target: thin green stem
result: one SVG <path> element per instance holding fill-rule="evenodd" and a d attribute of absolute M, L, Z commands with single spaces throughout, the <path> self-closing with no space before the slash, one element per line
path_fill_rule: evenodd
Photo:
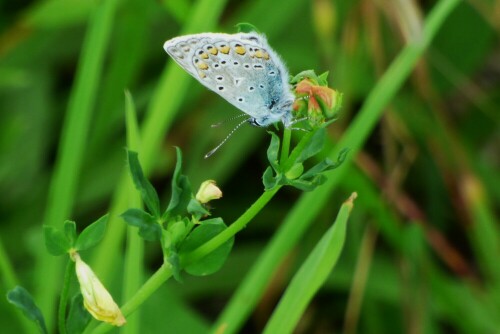
<path fill-rule="evenodd" d="M 198 261 L 208 254 L 212 252 L 231 238 L 238 232 L 244 228 L 248 222 L 250 222 L 275 195 L 281 187 L 281 186 L 271 189 L 273 190 L 266 191 L 246 210 L 244 214 L 237 219 L 234 223 L 215 237 L 191 252 L 181 257 L 181 264 L 183 267 L 188 264 Z"/>
<path fill-rule="evenodd" d="M 59 302 L 58 317 L 58 321 L 59 333 L 64 334 L 66 333 L 66 313 L 68 297 L 72 274 L 74 270 L 74 261 L 68 260 L 66 267 L 63 286 Z"/>
<path fill-rule="evenodd" d="M 281 151 L 280 164 L 283 165 L 288 157 L 290 147 L 291 135 L 291 129 L 287 128 L 285 128 L 283 134 L 282 146 Z"/>
<path fill-rule="evenodd" d="M 172 271 L 170 265 L 164 263 L 148 280 L 137 292 L 121 309 L 124 316 L 128 316 L 140 307 L 154 292 L 158 290 L 160 286 L 172 276 Z M 110 325 L 106 323 L 100 323 L 92 332 L 93 334 L 104 333 L 114 328 Z"/>
<path fill-rule="evenodd" d="M 288 158 L 284 163 L 284 165 L 282 161 L 282 170 L 283 172 L 287 172 L 293 165 L 293 164 L 297 159 L 304 149 L 307 144 L 315 133 L 315 131 L 311 131 L 306 133 L 292 151 L 292 152 Z"/>

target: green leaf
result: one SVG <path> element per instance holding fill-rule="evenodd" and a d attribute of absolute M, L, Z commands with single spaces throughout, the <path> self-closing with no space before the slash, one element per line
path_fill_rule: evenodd
<path fill-rule="evenodd" d="M 320 185 L 321 185 L 326 182 L 327 179 L 325 175 L 319 174 L 320 175 L 315 175 L 312 179 L 308 180 L 305 180 L 301 178 L 299 179 L 294 180 L 290 180 L 289 179 L 288 184 L 294 187 L 304 191 L 311 191 L 313 190 Z"/>
<path fill-rule="evenodd" d="M 270 164 L 275 171 L 279 173 L 280 169 L 278 157 L 280 144 L 280 140 L 278 136 L 273 132 L 269 132 L 271 135 L 271 141 L 267 151 L 267 157 Z"/>
<path fill-rule="evenodd" d="M 318 83 L 323 86 L 328 86 L 328 79 L 329 71 L 326 71 L 318 76 Z"/>
<path fill-rule="evenodd" d="M 322 172 L 334 169 L 340 166 L 344 161 L 349 150 L 350 149 L 344 148 L 339 154 L 335 163 L 333 162 L 328 158 L 325 159 L 311 168 L 300 177 L 302 179 L 309 179 Z"/>
<path fill-rule="evenodd" d="M 123 213 L 121 216 L 125 221 L 128 224 L 139 228 L 139 235 L 143 238 L 148 241 L 153 241 L 160 240 L 162 230 L 161 226 L 157 222 L 157 218 L 145 211 L 140 209 L 132 208 Z"/>
<path fill-rule="evenodd" d="M 174 277 L 177 281 L 182 283 L 183 282 L 181 274 L 181 270 L 179 256 L 177 252 L 173 250 L 170 250 L 167 259 L 168 263 L 171 265 L 172 269 L 172 273 Z"/>
<path fill-rule="evenodd" d="M 255 32 L 260 34 L 260 32 L 256 27 L 249 23 L 243 22 L 242 23 L 238 23 L 236 24 L 237 32 L 246 33 Z"/>
<path fill-rule="evenodd" d="M 81 293 L 77 293 L 71 300 L 68 317 L 66 324 L 67 334 L 78 334 L 82 333 L 88 324 L 91 319 L 91 315 L 84 307 L 83 301 L 83 297 Z"/>
<path fill-rule="evenodd" d="M 145 204 L 153 215 L 154 216 L 160 218 L 160 204 L 158 196 L 156 191 L 150 182 L 145 177 L 138 159 L 138 153 L 133 151 L 128 150 L 128 161 L 131 174 L 134 183 L 138 191 L 140 191 L 143 200 Z"/>
<path fill-rule="evenodd" d="M 353 206 L 353 202 L 355 195 L 353 194 L 341 207 L 334 223 L 324 235 L 295 275 L 292 280 L 266 326 L 264 333 L 291 333 L 300 319 L 308 304 L 323 284 L 331 272 L 338 260 L 342 251 L 346 235 L 346 228 L 348 217 Z"/>
<path fill-rule="evenodd" d="M 222 219 L 220 218 L 215 218 L 204 221 L 190 233 L 181 245 L 179 252 L 180 254 L 189 252 L 197 248 L 220 233 L 227 228 Z M 196 276 L 204 276 L 214 273 L 220 269 L 226 260 L 234 243 L 234 239 L 233 237 L 214 251 L 195 263 L 189 265 L 184 268 L 188 274 Z"/>
<path fill-rule="evenodd" d="M 73 246 L 77 238 L 76 225 L 77 224 L 73 221 L 66 220 L 64 223 L 64 232 L 71 246 Z"/>
<path fill-rule="evenodd" d="M 269 190 L 273 188 L 277 185 L 277 181 L 274 175 L 272 167 L 268 166 L 263 175 L 262 180 L 263 178 L 263 183 L 265 187 L 265 190 Z"/>
<path fill-rule="evenodd" d="M 7 300 L 21 310 L 26 317 L 31 320 L 35 322 L 39 329 L 40 333 L 46 334 L 47 330 L 44 318 L 42 313 L 35 303 L 31 295 L 27 290 L 20 286 L 17 286 L 13 289 L 7 292 Z"/>
<path fill-rule="evenodd" d="M 292 180 L 298 178 L 303 173 L 304 169 L 304 167 L 302 163 L 296 163 L 285 173 L 285 177 L 290 180 Z"/>
<path fill-rule="evenodd" d="M 91 248 L 101 241 L 104 236 L 108 219 L 108 215 L 106 214 L 93 223 L 86 227 L 81 233 L 78 237 L 75 244 L 75 248 L 79 251 L 86 250 Z"/>
<path fill-rule="evenodd" d="M 168 207 L 163 216 L 163 219 L 168 219 L 168 217 L 174 217 L 178 215 L 183 215 L 187 214 L 190 201 L 193 197 L 191 187 L 189 181 L 187 177 L 181 174 L 182 166 L 182 152 L 177 146 L 176 148 L 177 160 L 176 165 L 172 179 L 172 192 L 170 201 Z"/>
<path fill-rule="evenodd" d="M 183 241 L 186 236 L 188 232 L 187 227 L 189 220 L 186 216 L 182 220 L 176 221 L 172 223 L 170 223 L 167 229 L 170 233 L 171 241 L 172 246 L 176 247 Z"/>
<path fill-rule="evenodd" d="M 326 136 L 326 131 L 324 128 L 320 128 L 315 132 L 295 162 L 298 163 L 302 162 L 306 160 L 320 152 L 323 148 Z"/>
<path fill-rule="evenodd" d="M 58 256 L 62 255 L 68 252 L 72 246 L 70 242 L 64 233 L 52 226 L 44 225 L 43 229 L 44 233 L 45 244 L 47 249 L 51 255 Z"/>
<path fill-rule="evenodd" d="M 192 214 L 193 215 L 199 219 L 203 216 L 208 215 L 210 215 L 210 212 L 199 202 L 194 198 L 191 198 L 187 208 L 188 213 Z"/>

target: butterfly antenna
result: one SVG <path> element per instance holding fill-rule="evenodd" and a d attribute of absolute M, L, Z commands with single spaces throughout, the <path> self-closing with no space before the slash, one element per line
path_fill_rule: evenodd
<path fill-rule="evenodd" d="M 228 122 L 229 121 L 231 121 L 247 115 L 243 113 L 244 114 L 242 114 L 235 116 L 229 118 L 224 120 L 217 123 L 211 124 L 211 127 L 214 128 L 218 127 Z"/>
<path fill-rule="evenodd" d="M 251 118 L 247 118 L 241 122 L 228 134 L 224 140 L 213 149 L 207 153 L 204 157 L 205 159 L 209 157 L 215 153 L 233 134 L 236 130 L 249 120 Z"/>

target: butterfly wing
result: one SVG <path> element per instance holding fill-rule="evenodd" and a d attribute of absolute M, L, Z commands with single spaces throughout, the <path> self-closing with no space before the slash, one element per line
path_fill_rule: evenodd
<path fill-rule="evenodd" d="M 217 93 L 229 102 L 261 123 L 271 123 L 280 120 L 283 112 L 273 112 L 276 106 L 293 100 L 293 95 L 288 86 L 288 73 L 277 54 L 270 48 L 264 36 L 254 33 L 241 33 L 232 35 L 215 33 L 206 33 L 176 37 L 166 42 L 163 49 L 183 68 L 207 88 Z"/>

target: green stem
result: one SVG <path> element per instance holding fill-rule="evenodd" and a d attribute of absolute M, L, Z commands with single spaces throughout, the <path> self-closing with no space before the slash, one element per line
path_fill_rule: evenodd
<path fill-rule="evenodd" d="M 282 146 L 281 151 L 280 164 L 283 165 L 288 157 L 290 147 L 291 135 L 291 129 L 287 128 L 285 128 L 283 134 Z"/>
<path fill-rule="evenodd" d="M 74 270 L 74 262 L 70 259 L 67 264 L 65 273 L 63 286 L 59 302 L 58 321 L 59 333 L 66 334 L 66 311 L 69 291 L 71 280 L 72 274 Z"/>
<path fill-rule="evenodd" d="M 191 252 L 181 257 L 181 264 L 184 268 L 188 264 L 193 263 L 201 259 L 208 254 L 212 252 L 231 238 L 238 232 L 244 228 L 248 222 L 250 222 L 275 195 L 282 186 L 278 186 L 268 191 L 265 191 L 252 205 L 249 209 L 232 224 L 230 226 L 215 237 Z"/>
<path fill-rule="evenodd" d="M 164 263 L 148 280 L 137 292 L 121 309 L 122 312 L 125 317 L 129 315 L 139 308 L 154 292 L 158 290 L 160 286 L 172 276 L 172 271 L 170 265 Z M 93 334 L 104 333 L 114 328 L 114 327 L 106 323 L 100 323 L 92 332 Z"/>
<path fill-rule="evenodd" d="M 301 139 L 298 144 L 297 144 L 288 158 L 285 162 L 281 161 L 282 169 L 283 172 L 285 173 L 292 167 L 294 163 L 302 152 L 315 133 L 315 131 L 310 131 L 312 132 L 307 132 Z"/>

